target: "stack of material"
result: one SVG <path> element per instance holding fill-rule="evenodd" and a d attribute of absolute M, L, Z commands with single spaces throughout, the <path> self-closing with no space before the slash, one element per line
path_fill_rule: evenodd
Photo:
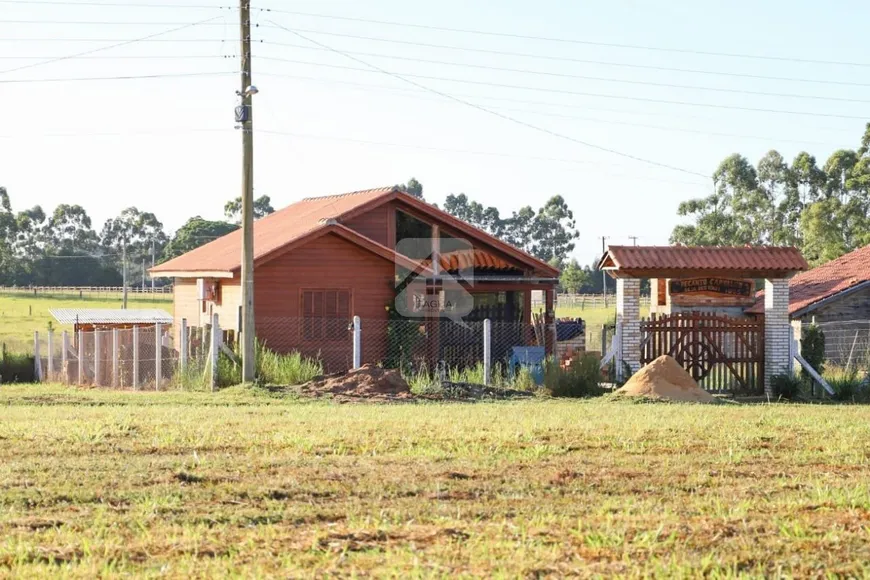
<path fill-rule="evenodd" d="M 627 396 L 643 396 L 667 400 L 708 403 L 717 399 L 699 387 L 697 383 L 672 357 L 665 355 L 656 359 L 636 372 L 623 387 L 616 391 L 617 394 Z"/>

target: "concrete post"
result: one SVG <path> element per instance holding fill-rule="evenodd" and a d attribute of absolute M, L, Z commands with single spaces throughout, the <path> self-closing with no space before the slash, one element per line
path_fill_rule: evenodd
<path fill-rule="evenodd" d="M 361 341 L 361 320 L 359 316 L 354 316 L 353 321 L 353 368 L 357 369 L 362 366 L 361 359 L 361 350 L 362 346 Z"/>
<path fill-rule="evenodd" d="M 94 339 L 94 386 L 101 386 L 102 378 L 101 351 L 102 343 L 101 338 L 102 332 L 99 330 L 93 329 Z"/>
<path fill-rule="evenodd" d="M 764 384 L 765 394 L 769 397 L 774 397 L 771 381 L 772 377 L 782 374 L 789 374 L 792 368 L 791 359 L 791 328 L 788 311 L 789 305 L 789 287 L 787 279 L 767 279 L 765 283 L 765 329 L 765 351 Z"/>
<path fill-rule="evenodd" d="M 38 331 L 34 331 L 34 374 L 36 382 L 41 382 L 42 380 L 41 358 L 39 340 L 39 335 Z"/>
<path fill-rule="evenodd" d="M 640 329 L 640 280 L 633 278 L 617 278 L 617 325 L 621 330 L 621 350 L 622 360 L 616 360 L 618 374 L 622 372 L 622 361 L 628 364 L 632 372 L 636 372 L 640 367 L 640 344 L 641 340 Z"/>
<path fill-rule="evenodd" d="M 491 367 L 492 363 L 491 346 L 491 320 L 487 318 L 484 320 L 483 327 L 483 358 L 484 384 L 488 387 L 491 383 Z"/>
<path fill-rule="evenodd" d="M 63 374 L 63 383 L 68 385 L 69 379 L 68 361 L 69 341 L 69 335 L 68 331 L 62 331 L 62 342 L 61 365 L 61 371 Z"/>
<path fill-rule="evenodd" d="M 189 331 L 187 324 L 187 319 L 183 318 L 181 321 L 179 347 L 179 368 L 181 376 L 184 377 L 187 367 L 189 351 L 188 333 Z"/>
<path fill-rule="evenodd" d="M 156 323 L 154 327 L 155 341 L 155 390 L 159 390 L 161 385 L 162 377 L 162 326 L 160 323 Z"/>
<path fill-rule="evenodd" d="M 78 385 L 84 385 L 85 373 L 84 366 L 85 368 L 85 362 L 84 331 L 79 328 L 78 335 L 78 362 L 77 375 Z"/>
<path fill-rule="evenodd" d="M 50 381 L 54 381 L 53 347 L 53 331 L 48 329 L 47 340 L 47 379 Z"/>
<path fill-rule="evenodd" d="M 133 326 L 132 333 L 133 361 L 132 382 L 134 390 L 138 390 L 139 386 L 139 364 L 140 360 L 139 343 L 139 326 Z"/>
<path fill-rule="evenodd" d="M 211 328 L 211 344 L 210 355 L 211 359 L 210 363 L 211 369 L 211 391 L 217 391 L 219 375 L 219 356 L 221 341 L 221 331 L 219 323 L 219 317 L 217 313 L 214 313 Z"/>
<path fill-rule="evenodd" d="M 111 384 L 113 388 L 117 388 L 119 385 L 119 347 L 120 343 L 119 338 L 119 329 L 116 328 L 112 330 L 112 375 Z"/>

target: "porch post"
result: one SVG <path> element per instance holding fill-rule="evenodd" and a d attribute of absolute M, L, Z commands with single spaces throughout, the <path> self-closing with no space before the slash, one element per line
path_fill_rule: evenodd
<path fill-rule="evenodd" d="M 543 331 L 544 335 L 545 355 L 556 357 L 555 328 L 555 288 L 549 288 L 545 290 L 545 298 L 544 328 Z"/>
<path fill-rule="evenodd" d="M 617 278 L 617 326 L 621 328 L 621 348 L 622 360 L 617 360 L 617 375 L 621 377 L 623 360 L 630 367 L 632 374 L 640 369 L 640 344 L 641 340 L 640 331 L 640 280 L 636 278 Z"/>
<path fill-rule="evenodd" d="M 790 374 L 792 369 L 791 358 L 791 326 L 789 320 L 789 279 L 766 279 L 765 284 L 765 312 L 764 327 L 765 343 L 764 384 L 765 396 L 774 397 L 771 380 L 775 375 Z"/>

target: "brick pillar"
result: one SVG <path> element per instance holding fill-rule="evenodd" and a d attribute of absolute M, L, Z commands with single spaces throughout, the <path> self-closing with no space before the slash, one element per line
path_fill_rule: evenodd
<path fill-rule="evenodd" d="M 766 395 L 773 397 L 771 377 L 781 374 L 787 374 L 791 372 L 790 350 L 790 325 L 788 309 L 789 305 L 789 288 L 787 279 L 766 279 L 765 284 L 765 352 L 764 387 Z"/>
<path fill-rule="evenodd" d="M 634 373 L 640 368 L 640 279 L 617 278 L 617 325 L 621 326 L 622 332 L 622 357 Z M 618 362 L 618 372 L 622 371 L 622 364 Z"/>

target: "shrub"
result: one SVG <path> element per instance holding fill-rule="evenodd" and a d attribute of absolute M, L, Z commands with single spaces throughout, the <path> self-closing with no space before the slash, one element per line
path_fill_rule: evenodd
<path fill-rule="evenodd" d="M 812 324 L 803 329 L 801 340 L 801 355 L 807 363 L 819 373 L 822 374 L 824 369 L 825 353 L 825 336 L 821 329 L 816 324 Z M 812 380 L 808 373 L 803 369 L 801 369 L 802 377 L 806 380 Z"/>
<path fill-rule="evenodd" d="M 34 360 L 33 356 L 25 354 L 9 353 L 6 351 L 4 343 L 2 354 L 2 359 L 0 359 L 0 383 L 14 383 L 19 382 L 30 383 L 36 380 L 34 368 Z"/>
<path fill-rule="evenodd" d="M 567 369 L 563 368 L 554 359 L 548 359 L 545 364 L 544 383 L 552 396 L 557 397 L 585 397 L 601 395 L 604 391 L 599 385 L 600 374 L 599 361 L 597 357 L 588 354 L 572 359 Z"/>
<path fill-rule="evenodd" d="M 832 399 L 842 402 L 867 402 L 870 398 L 870 394 L 867 383 L 865 378 L 861 377 L 857 370 L 845 368 L 834 368 L 828 370 L 824 376 L 834 392 Z"/>
<path fill-rule="evenodd" d="M 324 370 L 321 361 L 301 355 L 298 351 L 282 355 L 269 349 L 262 343 L 257 342 L 256 351 L 256 379 L 258 383 L 276 385 L 294 385 L 301 384 L 323 374 Z M 241 367 L 222 351 L 218 359 L 218 386 L 225 387 L 241 383 Z M 208 379 L 208 373 L 200 373 L 198 376 Z M 240 354 L 236 345 L 236 356 Z"/>
<path fill-rule="evenodd" d="M 774 394 L 778 399 L 793 400 L 798 399 L 802 397 L 804 390 L 805 383 L 798 376 L 791 374 L 781 374 L 771 377 L 771 383 Z"/>

